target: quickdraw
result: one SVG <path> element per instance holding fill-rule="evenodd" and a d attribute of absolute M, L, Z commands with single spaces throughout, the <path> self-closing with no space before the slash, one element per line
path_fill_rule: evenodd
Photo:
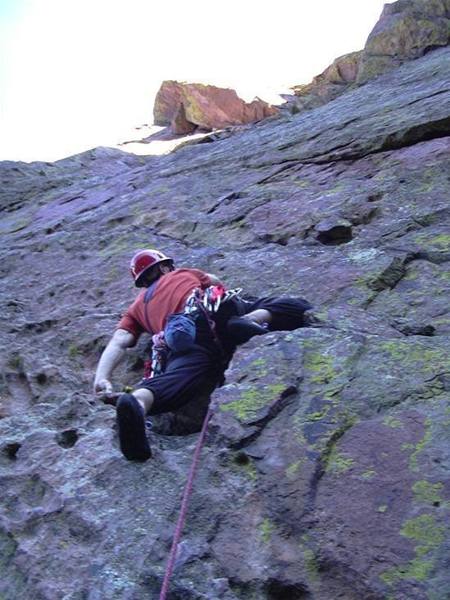
<path fill-rule="evenodd" d="M 221 285 L 217 285 L 215 286 L 211 286 L 203 290 L 196 288 L 191 294 L 186 301 L 185 312 L 190 313 L 198 309 L 200 305 L 209 313 L 216 313 L 219 309 L 221 304 L 240 294 L 243 288 L 236 288 L 231 290 L 227 290 Z"/>

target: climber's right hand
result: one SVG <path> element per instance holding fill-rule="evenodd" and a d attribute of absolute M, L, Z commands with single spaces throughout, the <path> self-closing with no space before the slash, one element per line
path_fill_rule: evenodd
<path fill-rule="evenodd" d="M 112 384 L 109 380 L 105 379 L 101 379 L 94 382 L 94 393 L 97 398 L 102 399 L 107 399 L 111 398 L 115 396 Z"/>

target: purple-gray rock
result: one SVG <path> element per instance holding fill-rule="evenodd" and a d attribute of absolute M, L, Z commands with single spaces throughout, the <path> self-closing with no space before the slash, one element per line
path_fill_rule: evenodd
<path fill-rule="evenodd" d="M 2 327 L 0 453 L 0 596 L 6 600 L 141 600 L 158 596 L 197 434 L 178 435 L 197 428 L 194 406 L 150 434 L 155 458 L 143 464 L 132 464 L 121 457 L 114 427 L 114 409 L 93 399 L 91 389 L 95 365 L 121 314 L 135 296 L 127 266 L 136 247 L 155 246 L 174 257 L 179 266 L 192 265 L 217 274 L 230 286 L 242 286 L 248 294 L 287 294 L 305 297 L 315 305 L 320 325 L 258 337 L 236 351 L 224 386 L 213 393 L 214 412 L 195 485 L 171 586 L 171 599 L 238 600 L 262 599 L 361 600 L 446 600 L 449 588 L 450 434 L 450 235 L 450 49 L 432 51 L 313 111 L 276 118 L 234 131 L 226 137 L 187 145 L 164 157 L 136 157 L 117 150 L 98 149 L 54 163 L 1 163 L 1 323 Z M 115 386 L 133 385 L 142 375 L 142 343 L 116 372 Z"/>

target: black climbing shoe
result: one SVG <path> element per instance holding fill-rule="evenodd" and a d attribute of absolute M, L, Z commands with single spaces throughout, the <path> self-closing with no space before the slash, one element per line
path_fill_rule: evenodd
<path fill-rule="evenodd" d="M 236 344 L 242 344 L 246 342 L 256 335 L 262 335 L 267 333 L 268 329 L 265 327 L 248 319 L 236 316 L 232 316 L 227 323 L 227 331 Z"/>
<path fill-rule="evenodd" d="M 145 461 L 151 457 L 151 450 L 146 435 L 145 417 L 142 409 L 135 397 L 131 394 L 126 393 L 121 395 L 117 403 L 117 422 L 121 452 L 128 460 Z"/>

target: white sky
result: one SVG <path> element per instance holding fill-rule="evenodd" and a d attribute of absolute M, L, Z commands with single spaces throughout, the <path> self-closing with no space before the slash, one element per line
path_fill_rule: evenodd
<path fill-rule="evenodd" d="M 163 79 L 199 81 L 233 87 L 250 99 L 253 94 L 270 90 L 282 91 L 288 85 L 306 83 L 340 55 L 362 48 L 369 33 L 379 18 L 384 2 L 380 0 L 283 0 L 143 0 L 0 0 L 0 160 L 54 160 L 95 146 L 113 144 L 128 138 L 132 127 L 151 122 L 154 96 Z"/>

